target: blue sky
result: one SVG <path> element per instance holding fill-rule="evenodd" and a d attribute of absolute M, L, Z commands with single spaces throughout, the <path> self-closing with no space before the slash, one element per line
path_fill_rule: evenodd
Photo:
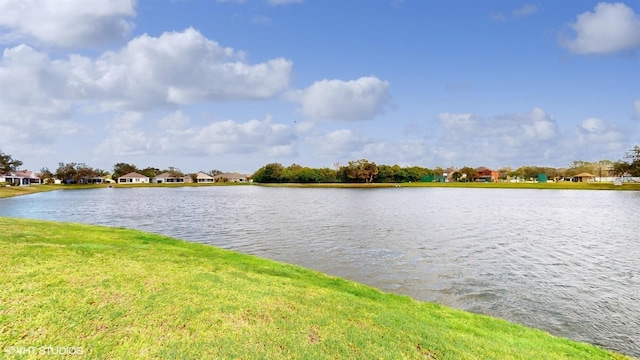
<path fill-rule="evenodd" d="M 215 169 L 250 173 L 270 162 L 325 168 L 363 158 L 382 164 L 432 167 L 566 166 L 574 160 L 619 160 L 640 138 L 640 6 L 637 2 L 555 1 L 289 0 L 93 0 L 0 0 L 0 150 L 24 162 L 23 168 L 38 170 L 46 166 L 54 171 L 59 162 L 80 162 L 109 171 L 118 161 L 161 168 L 176 167 L 186 172 Z"/>

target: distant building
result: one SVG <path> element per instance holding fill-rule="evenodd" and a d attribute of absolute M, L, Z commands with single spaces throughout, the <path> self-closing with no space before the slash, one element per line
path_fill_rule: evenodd
<path fill-rule="evenodd" d="M 199 183 L 211 183 L 215 182 L 215 178 L 207 174 L 200 172 L 196 174 L 196 182 Z"/>
<path fill-rule="evenodd" d="M 185 177 L 183 176 L 175 176 L 175 174 L 171 174 L 170 172 L 164 172 L 154 177 L 151 181 L 153 183 L 184 183 L 185 181 Z"/>
<path fill-rule="evenodd" d="M 499 181 L 500 174 L 499 171 L 492 170 L 488 168 L 484 167 L 481 167 L 476 169 L 477 173 L 473 178 L 474 182 L 475 181 L 496 182 Z"/>
<path fill-rule="evenodd" d="M 13 172 L 6 174 L 0 174 L 0 182 L 11 185 L 16 186 L 27 186 L 35 184 L 41 184 L 42 182 L 40 175 L 42 174 L 26 170 L 21 170 Z"/>
<path fill-rule="evenodd" d="M 131 172 L 118 178 L 118 183 L 123 184 L 134 184 L 149 183 L 150 181 L 149 177 L 146 176 L 135 172 Z"/>
<path fill-rule="evenodd" d="M 222 173 L 213 177 L 215 182 L 249 182 L 249 175 L 247 174 L 233 173 Z"/>

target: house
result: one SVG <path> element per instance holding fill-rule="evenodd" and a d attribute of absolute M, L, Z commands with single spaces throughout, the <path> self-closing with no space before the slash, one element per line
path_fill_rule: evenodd
<path fill-rule="evenodd" d="M 595 177 L 596 176 L 586 172 L 585 173 L 581 173 L 574 176 L 573 178 L 576 179 L 577 182 L 590 182 L 594 180 Z"/>
<path fill-rule="evenodd" d="M 118 178 L 118 183 L 130 184 L 134 184 L 149 183 L 149 177 L 146 176 L 135 172 L 131 172 Z"/>
<path fill-rule="evenodd" d="M 215 182 L 215 178 L 207 174 L 200 172 L 196 174 L 196 182 L 199 183 L 211 183 Z"/>
<path fill-rule="evenodd" d="M 214 177 L 214 181 L 217 182 L 250 182 L 249 177 L 250 176 L 246 174 L 234 173 L 222 173 L 215 176 Z"/>
<path fill-rule="evenodd" d="M 154 177 L 151 181 L 153 183 L 184 183 L 185 181 L 185 177 L 181 176 L 176 176 L 170 172 L 164 172 Z"/>
<path fill-rule="evenodd" d="M 486 182 L 497 182 L 499 179 L 500 175 L 499 171 L 492 170 L 488 168 L 484 167 L 480 167 L 476 169 L 477 173 L 473 178 L 473 181 Z"/>
<path fill-rule="evenodd" d="M 28 186 L 34 184 L 41 184 L 42 182 L 40 177 L 41 173 L 37 173 L 27 170 L 21 170 L 6 174 L 0 175 L 0 181 L 14 186 Z"/>

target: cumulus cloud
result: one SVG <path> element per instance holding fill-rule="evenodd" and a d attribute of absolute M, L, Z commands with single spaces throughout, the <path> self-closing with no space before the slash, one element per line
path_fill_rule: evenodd
<path fill-rule="evenodd" d="M 359 131 L 348 129 L 341 129 L 318 135 L 310 136 L 306 139 L 307 144 L 312 148 L 315 155 L 321 158 L 328 158 L 334 160 L 359 158 L 367 144 L 373 143 Z"/>
<path fill-rule="evenodd" d="M 540 6 L 535 4 L 531 4 L 525 3 L 521 7 L 514 9 L 506 15 L 502 12 L 496 12 L 489 15 L 491 20 L 498 21 L 506 21 L 512 18 L 520 18 L 530 16 L 540 11 Z"/>
<path fill-rule="evenodd" d="M 324 80 L 315 82 L 308 88 L 290 93 L 290 98 L 301 104 L 301 112 L 312 119 L 321 120 L 366 120 L 371 119 L 382 112 L 389 99 L 388 93 L 389 83 L 372 76 L 349 81 L 335 80 Z"/>
<path fill-rule="evenodd" d="M 68 0 L 60 1 L 38 0 L 0 0 L 0 29 L 7 29 L 0 32 L 0 41 L 6 43 L 30 42 L 34 41 L 38 43 L 68 48 L 81 47 L 93 47 L 113 41 L 124 40 L 135 26 L 129 19 L 135 16 L 135 0 Z"/>
<path fill-rule="evenodd" d="M 288 87 L 292 65 L 291 61 L 279 58 L 253 65 L 244 62 L 244 54 L 221 46 L 217 43 L 207 39 L 191 27 L 182 32 L 163 33 L 159 38 L 146 35 L 133 39 L 123 50 L 105 53 L 83 72 L 84 77 L 89 78 L 95 89 L 103 96 L 114 97 L 118 105 L 127 106 L 152 106 L 161 103 L 186 104 L 204 101 L 223 101 L 271 98 Z"/>
<path fill-rule="evenodd" d="M 292 65 L 291 61 L 279 58 L 256 64 L 250 64 L 244 61 L 244 54 L 207 39 L 194 29 L 190 28 L 182 32 L 165 33 L 158 37 L 143 35 L 132 40 L 123 49 L 104 53 L 95 60 L 81 55 L 70 55 L 67 59 L 51 60 L 45 55 L 25 45 L 21 45 L 5 50 L 0 61 L 0 86 L 15 89 L 0 95 L 0 102 L 7 101 L 16 104 L 35 105 L 55 101 L 82 103 L 95 102 L 102 111 L 145 110 L 170 105 L 180 105 L 200 102 L 261 99 L 274 97 L 288 87 Z"/>
<path fill-rule="evenodd" d="M 625 132 L 613 123 L 609 123 L 599 118 L 587 118 L 576 129 L 575 136 L 571 142 L 575 142 L 579 146 L 587 146 L 591 148 L 596 148 L 605 153 L 624 151 L 628 138 Z"/>
<path fill-rule="evenodd" d="M 598 3 L 592 12 L 586 12 L 578 15 L 575 22 L 568 24 L 568 28 L 572 31 L 568 34 L 564 33 L 560 35 L 560 44 L 572 52 L 578 54 L 604 54 L 627 50 L 640 49 L 640 16 L 631 8 L 622 3 Z"/>
<path fill-rule="evenodd" d="M 123 128 L 111 127 L 109 135 L 105 141 L 97 148 L 97 152 L 110 151 L 118 155 L 186 155 L 197 156 L 231 154 L 269 154 L 280 156 L 290 156 L 296 154 L 295 143 L 297 137 L 294 130 L 289 126 L 274 122 L 270 116 L 262 120 L 250 120 L 246 122 L 237 122 L 230 119 L 222 121 L 214 121 L 202 126 L 187 127 L 190 118 L 181 111 L 176 111 L 161 118 L 158 122 L 159 127 L 149 130 L 140 126 Z"/>
<path fill-rule="evenodd" d="M 267 3 L 274 6 L 280 5 L 284 5 L 298 3 L 302 3 L 305 1 L 303 0 L 267 0 Z"/>
<path fill-rule="evenodd" d="M 181 129 L 187 126 L 189 122 L 189 118 L 186 114 L 181 111 L 183 110 L 178 110 L 173 113 L 169 114 L 158 121 L 158 126 L 163 129 Z"/>
<path fill-rule="evenodd" d="M 132 129 L 144 119 L 144 114 L 140 112 L 125 112 L 116 114 L 110 121 L 108 121 L 105 127 L 106 130 L 114 131 L 118 131 Z"/>
<path fill-rule="evenodd" d="M 438 114 L 437 118 L 442 128 L 442 133 L 433 152 L 443 160 L 450 161 L 462 159 L 467 159 L 474 163 L 481 164 L 483 159 L 500 159 L 504 160 L 517 159 L 523 160 L 548 156 L 544 151 L 559 139 L 559 133 L 556 121 L 550 115 L 540 108 L 534 108 L 530 113 L 505 114 L 492 117 L 486 119 L 471 113 L 444 113 Z"/>
<path fill-rule="evenodd" d="M 74 54 L 58 59 L 52 59 L 45 53 L 23 44 L 3 50 L 0 60 L 0 87 L 12 91 L 0 91 L 0 128 L 7 147 L 18 144 L 24 147 L 31 144 L 40 146 L 64 141 L 64 136 L 90 131 L 96 126 L 91 124 L 102 114 L 115 114 L 104 126 L 108 136 L 98 152 L 119 155 L 140 155 L 165 146 L 157 138 L 151 139 L 159 134 L 140 129 L 144 112 L 178 108 L 185 104 L 239 100 L 255 100 L 275 97 L 288 87 L 292 65 L 288 59 L 274 59 L 254 64 L 246 62 L 244 53 L 220 45 L 204 37 L 193 28 L 180 32 L 165 33 L 158 37 L 144 35 L 131 40 L 121 49 L 105 53 L 95 58 Z M 163 135 L 174 134 L 166 141 L 192 141 L 190 137 L 182 138 L 175 135 L 189 125 L 188 117 L 178 111 L 156 122 Z M 273 137 L 281 131 L 275 123 L 267 141 L 277 142 Z M 294 151 L 282 147 L 276 150 L 264 148 L 265 152 L 283 153 Z M 252 139 L 241 146 L 248 147 L 260 140 Z M 221 151 L 239 149 L 220 144 Z"/>
<path fill-rule="evenodd" d="M 523 17 L 532 15 L 536 13 L 540 10 L 539 6 L 534 4 L 524 4 L 523 6 L 519 8 L 512 11 L 513 16 L 516 17 Z"/>

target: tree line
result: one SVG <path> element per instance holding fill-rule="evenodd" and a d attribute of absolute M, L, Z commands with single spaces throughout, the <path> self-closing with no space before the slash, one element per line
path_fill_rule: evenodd
<path fill-rule="evenodd" d="M 470 181 L 479 173 L 476 168 L 465 166 L 459 169 L 450 169 L 448 174 L 446 169 L 438 167 L 432 169 L 418 166 L 404 167 L 397 165 L 378 165 L 365 159 L 355 161 L 349 161 L 347 165 L 334 164 L 334 168 L 310 168 L 295 164 L 286 167 L 279 163 L 270 163 L 257 170 L 252 176 L 253 182 L 264 183 L 387 183 L 396 183 L 426 181 L 443 181 L 445 173 L 451 180 L 459 182 Z M 557 179 L 570 178 L 582 173 L 588 173 L 598 177 L 605 177 L 610 175 L 618 177 L 627 175 L 640 178 L 640 146 L 636 146 L 624 156 L 625 160 L 612 161 L 604 160 L 596 162 L 574 161 L 565 168 L 544 167 L 536 166 L 522 166 L 516 169 L 509 167 L 504 167 L 497 170 L 501 180 L 515 179 L 530 180 L 537 179 L 539 174 L 544 174 L 549 179 Z"/>
<path fill-rule="evenodd" d="M 345 165 L 336 162 L 333 168 L 312 168 L 294 164 L 286 167 L 279 163 L 270 163 L 257 170 L 252 176 L 253 181 L 261 183 L 395 183 L 442 180 L 447 170 L 437 167 L 432 169 L 418 166 L 404 167 L 397 165 L 379 165 L 365 159 L 350 161 Z M 498 169 L 501 179 L 521 179 L 528 180 L 537 178 L 538 174 L 544 174 L 551 179 L 571 177 L 584 172 L 600 177 L 610 174 L 617 177 L 628 175 L 640 178 L 640 146 L 636 145 L 624 154 L 624 160 L 613 161 L 605 160 L 596 162 L 574 161 L 566 168 L 541 167 L 537 166 L 522 166 L 516 169 L 505 167 Z M 151 178 L 166 172 L 175 177 L 187 176 L 177 168 L 160 169 L 153 167 L 139 168 L 133 164 L 120 162 L 114 165 L 111 173 L 101 169 L 91 167 L 83 163 L 65 163 L 59 162 L 56 171 L 51 171 L 46 167 L 40 170 L 42 180 L 52 183 L 54 179 L 59 179 L 66 183 L 90 183 L 110 175 L 115 182 L 120 177 L 133 171 Z M 6 174 L 17 171 L 24 163 L 0 151 L 0 174 Z M 465 166 L 459 169 L 452 169 L 448 174 L 453 181 L 470 181 L 478 173 L 475 168 Z M 213 177 L 223 172 L 219 170 L 201 171 Z M 194 178 L 197 174 L 188 174 Z"/>

